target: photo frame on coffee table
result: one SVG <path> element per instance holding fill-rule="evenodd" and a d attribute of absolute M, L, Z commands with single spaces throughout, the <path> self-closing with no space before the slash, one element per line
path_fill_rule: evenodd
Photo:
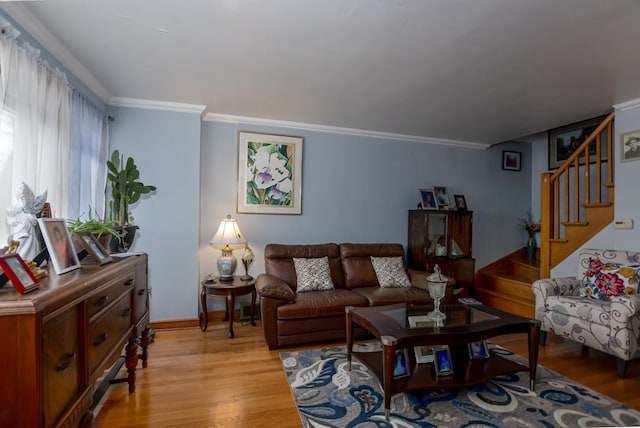
<path fill-rule="evenodd" d="M 470 359 L 477 359 L 490 358 L 489 350 L 486 341 L 483 340 L 481 341 L 472 342 L 468 344 L 469 354 Z"/>
<path fill-rule="evenodd" d="M 409 375 L 409 362 L 407 348 L 404 349 L 396 350 L 394 359 L 393 378 L 399 378 L 404 377 Z"/>
<path fill-rule="evenodd" d="M 40 229 L 49 253 L 50 259 L 53 265 L 55 272 L 59 275 L 81 267 L 80 266 L 79 260 L 64 219 L 56 218 L 38 218 Z"/>
<path fill-rule="evenodd" d="M 433 348 L 429 346 L 415 346 L 414 351 L 417 364 L 430 363 L 434 361 Z"/>
<path fill-rule="evenodd" d="M 433 348 L 434 355 L 436 376 L 448 376 L 453 374 L 453 365 L 450 350 L 448 346 L 444 345 L 445 346 L 438 346 Z"/>
<path fill-rule="evenodd" d="M 14 254 L 0 255 L 0 270 L 5 273 L 6 277 L 10 280 L 13 285 L 20 294 L 24 294 L 39 288 L 39 281 L 33 274 L 20 255 L 16 253 Z"/>

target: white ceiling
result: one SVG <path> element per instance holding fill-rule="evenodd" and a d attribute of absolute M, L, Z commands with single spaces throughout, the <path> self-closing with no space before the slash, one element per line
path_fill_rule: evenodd
<path fill-rule="evenodd" d="M 495 144 L 606 113 L 615 105 L 640 97 L 640 1 L 634 0 L 169 0 L 54 0 L 0 3 L 2 7 L 107 103 L 115 97 L 203 105 L 209 113 L 294 122 L 474 143 Z"/>

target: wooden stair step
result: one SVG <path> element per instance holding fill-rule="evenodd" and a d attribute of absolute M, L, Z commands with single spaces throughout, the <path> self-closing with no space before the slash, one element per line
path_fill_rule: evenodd
<path fill-rule="evenodd" d="M 531 283 L 526 279 L 515 277 L 509 274 L 499 273 L 484 273 L 483 275 L 484 279 L 481 284 L 477 285 L 476 290 L 494 293 L 504 296 L 515 297 L 528 301 L 533 301 L 533 294 L 531 290 Z"/>
<path fill-rule="evenodd" d="M 534 318 L 534 304 L 526 300 L 494 293 L 487 291 L 477 290 L 475 297 L 477 299 L 487 306 L 491 306 L 510 313 L 529 318 Z"/>

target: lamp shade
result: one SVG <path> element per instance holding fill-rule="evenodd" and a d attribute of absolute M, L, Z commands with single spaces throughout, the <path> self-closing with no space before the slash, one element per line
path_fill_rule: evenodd
<path fill-rule="evenodd" d="M 216 233 L 210 242 L 210 246 L 227 251 L 243 248 L 246 242 L 246 241 L 239 228 L 235 219 L 232 219 L 230 215 L 227 215 L 227 218 L 222 220 Z"/>

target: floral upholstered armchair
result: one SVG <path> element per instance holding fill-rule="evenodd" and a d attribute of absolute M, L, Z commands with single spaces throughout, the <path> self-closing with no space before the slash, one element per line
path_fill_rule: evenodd
<path fill-rule="evenodd" d="M 544 346 L 547 332 L 561 336 L 595 349 L 611 354 L 617 358 L 617 375 L 621 378 L 625 376 L 628 360 L 640 357 L 640 298 L 637 294 L 640 275 L 640 252 L 614 250 L 584 249 L 579 252 L 577 276 L 536 280 L 531 286 L 535 297 L 535 318 L 541 321 L 541 345 Z"/>

